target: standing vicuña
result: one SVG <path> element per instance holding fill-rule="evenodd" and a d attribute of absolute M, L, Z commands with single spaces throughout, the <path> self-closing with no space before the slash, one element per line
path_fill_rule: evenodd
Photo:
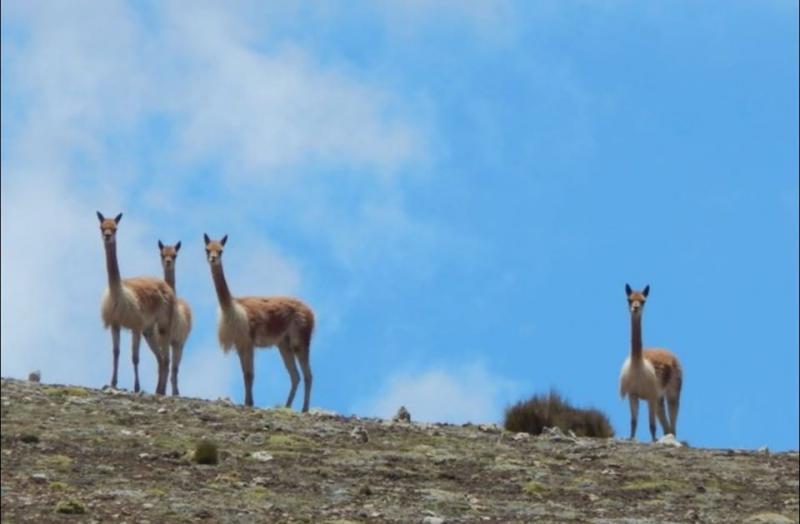
<path fill-rule="evenodd" d="M 105 328 L 111 327 L 113 350 L 113 370 L 111 386 L 115 388 L 117 384 L 120 332 L 121 328 L 130 329 L 132 334 L 132 358 L 135 376 L 134 391 L 138 392 L 140 388 L 138 369 L 140 340 L 143 332 L 152 332 L 154 344 L 151 348 L 158 362 L 158 383 L 156 389 L 157 394 L 165 394 L 169 360 L 169 343 L 168 334 L 171 329 L 175 306 L 175 296 L 169 285 L 163 280 L 153 277 L 137 277 L 121 280 L 116 251 L 116 232 L 118 223 L 122 217 L 121 213 L 113 219 L 106 219 L 101 213 L 97 212 L 104 244 L 108 277 L 108 287 L 103 296 L 101 306 L 101 315 Z"/>
<path fill-rule="evenodd" d="M 175 270 L 177 254 L 181 246 L 180 240 L 175 246 L 164 245 L 159 239 L 158 244 L 162 266 L 164 270 L 164 279 L 176 295 L 176 308 L 169 339 L 172 348 L 171 363 L 171 381 L 172 395 L 179 395 L 178 386 L 178 374 L 184 346 L 192 327 L 192 314 L 191 309 L 187 302 L 177 296 Z M 154 342 L 149 339 L 149 335 L 145 334 L 152 348 Z"/>
<path fill-rule="evenodd" d="M 649 285 L 640 292 L 634 291 L 626 284 L 626 291 L 631 317 L 631 354 L 624 362 L 620 378 L 620 394 L 623 398 L 628 394 L 631 414 L 630 439 L 634 438 L 637 424 L 639 399 L 646 399 L 649 407 L 649 427 L 653 441 L 655 441 L 656 426 L 655 419 L 657 414 L 665 434 L 671 433 L 676 436 L 676 427 L 683 376 L 680 363 L 675 355 L 666 349 L 642 349 L 641 318 L 646 299 L 649 293 Z M 669 422 L 667 418 L 664 403 L 665 397 L 669 407 Z"/>
<path fill-rule="evenodd" d="M 291 381 L 291 386 L 285 407 L 290 407 L 300 380 L 295 361 L 299 363 L 303 373 L 304 395 L 303 412 L 308 411 L 312 384 L 312 375 L 310 365 L 310 345 L 314 324 L 314 315 L 310 308 L 299 300 L 288 297 L 249 297 L 233 298 L 226 283 L 222 263 L 223 248 L 227 240 L 227 234 L 219 241 L 213 241 L 204 233 L 205 247 L 220 307 L 218 327 L 218 339 L 225 352 L 235 347 L 240 359 L 245 385 L 245 405 L 253 406 L 252 388 L 254 377 L 254 348 L 277 345 Z"/>

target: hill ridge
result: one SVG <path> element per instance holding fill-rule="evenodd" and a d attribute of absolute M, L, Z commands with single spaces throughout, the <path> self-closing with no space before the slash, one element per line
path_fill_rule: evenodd
<path fill-rule="evenodd" d="M 321 412 L 302 414 L 280 408 L 244 408 L 227 401 L 134 394 L 130 392 L 38 383 L 2 378 L 2 522 L 43 522 L 74 521 L 77 512 L 81 522 L 535 522 L 798 522 L 798 453 L 684 448 L 607 439 L 574 439 L 557 434 L 533 437 L 506 432 L 494 425 L 406 423 Z M 192 450 L 202 438 L 218 444 L 219 464 L 203 466 L 192 461 Z"/>

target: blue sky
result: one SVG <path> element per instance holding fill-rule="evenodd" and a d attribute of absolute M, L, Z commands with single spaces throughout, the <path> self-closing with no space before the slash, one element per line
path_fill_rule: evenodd
<path fill-rule="evenodd" d="M 619 436 L 628 433 L 628 406 L 618 395 L 619 368 L 629 352 L 629 323 L 623 285 L 652 286 L 643 327 L 645 345 L 671 348 L 686 369 L 678 436 L 696 446 L 798 449 L 798 5 L 791 1 L 703 3 L 679 2 L 457 2 L 453 1 L 284 3 L 238 2 L 2 2 L 2 376 L 22 377 L 39 367 L 45 381 L 101 387 L 111 375 L 110 336 L 101 327 L 98 304 L 107 279 L 95 212 L 124 213 L 118 237 L 122 275 L 161 274 L 155 242 L 183 241 L 177 267 L 178 293 L 192 304 L 196 324 L 186 348 L 180 381 L 187 396 L 243 398 L 238 359 L 220 352 L 216 342 L 216 301 L 201 236 L 230 236 L 223 262 L 235 295 L 293 294 L 313 305 L 319 319 L 311 354 L 315 378 L 311 405 L 350 414 L 389 416 L 403 403 L 417 420 L 499 422 L 506 405 L 554 386 L 575 404 L 595 406 L 608 413 Z M 256 360 L 255 405 L 274 406 L 284 401 L 289 381 L 276 351 L 259 351 Z M 120 386 L 132 387 L 129 335 L 123 335 Z M 154 359 L 143 349 L 143 386 L 151 392 L 155 381 Z"/>

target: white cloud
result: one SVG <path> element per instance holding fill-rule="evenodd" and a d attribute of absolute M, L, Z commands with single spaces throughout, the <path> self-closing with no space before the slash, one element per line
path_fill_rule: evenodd
<path fill-rule="evenodd" d="M 206 340 L 198 342 L 196 333 L 195 340 L 191 340 L 191 353 L 184 352 L 179 372 L 179 391 L 182 396 L 216 399 L 220 397 L 233 397 L 233 393 L 242 388 L 242 378 L 240 365 L 235 355 L 225 356 L 215 341 L 208 336 Z"/>
<path fill-rule="evenodd" d="M 383 0 L 376 3 L 389 21 L 389 29 L 396 34 L 407 37 L 413 36 L 423 28 L 428 29 L 437 24 L 441 25 L 445 21 L 451 23 L 457 20 L 465 25 L 484 41 L 496 44 L 504 44 L 512 41 L 518 36 L 519 26 L 517 8 L 512 0 L 487 0 L 468 2 L 457 0 L 408 0 L 401 2 Z M 536 8 L 541 11 L 550 11 L 551 7 L 548 2 L 536 2 Z"/>
<path fill-rule="evenodd" d="M 41 369 L 44 381 L 78 383 L 98 386 L 108 381 L 111 374 L 111 336 L 103 330 L 100 318 L 100 300 L 106 281 L 100 236 L 94 211 L 89 211 L 56 179 L 45 184 L 32 172 L 25 183 L 15 183 L 13 189 L 3 194 L 2 247 L 2 362 L 4 375 L 22 377 L 35 368 Z M 134 249 L 132 253 L 125 249 L 125 265 L 141 268 L 146 265 L 142 251 Z M 143 346 L 141 359 L 144 384 L 154 372 L 150 365 L 147 348 Z M 122 353 L 120 369 L 123 378 L 130 367 L 130 349 Z M 140 227 L 133 220 L 128 231 L 135 240 Z M 107 366 L 96 365 L 106 357 Z"/>
<path fill-rule="evenodd" d="M 415 373 L 399 373 L 391 377 L 385 387 L 372 398 L 363 400 L 355 405 L 353 411 L 360 414 L 385 418 L 391 418 L 401 406 L 406 406 L 415 421 L 463 423 L 500 422 L 504 409 L 519 388 L 512 382 L 487 370 L 485 366 L 479 363 L 451 368 L 438 367 Z"/>
<path fill-rule="evenodd" d="M 149 21 L 125 2 L 79 3 L 47 2 L 4 3 L 3 39 L 3 109 L 3 137 L 2 218 L 2 363 L 4 376 L 22 377 L 39 367 L 45 381 L 101 386 L 111 375 L 111 342 L 99 319 L 99 305 L 106 278 L 95 210 L 110 214 L 124 211 L 118 242 L 122 275 L 161 274 L 154 242 L 184 240 L 178 267 L 178 291 L 194 308 L 196 323 L 184 355 L 181 378 L 186 394 L 213 398 L 242 388 L 237 359 L 216 367 L 224 358 L 215 343 L 216 300 L 200 242 L 202 232 L 214 227 L 232 234 L 225 263 L 235 294 L 295 294 L 303 288 L 301 264 L 282 255 L 253 224 L 272 208 L 293 210 L 283 218 L 302 229 L 304 217 L 314 214 L 321 202 L 340 219 L 334 222 L 315 214 L 335 238 L 344 238 L 361 217 L 346 213 L 347 204 L 331 202 L 332 192 L 321 193 L 318 199 L 294 198 L 314 176 L 324 176 L 318 165 L 347 169 L 341 180 L 326 182 L 331 189 L 349 185 L 385 200 L 388 184 L 404 166 L 426 157 L 424 136 L 402 113 L 397 96 L 287 43 L 266 51 L 253 44 L 253 37 L 264 28 L 241 12 L 213 3 L 193 3 L 191 16 L 186 16 L 185 3 L 154 4 Z M 144 388 L 152 392 L 155 380 L 154 358 L 142 343 L 140 373 Z M 120 386 L 131 387 L 130 338 L 126 332 L 121 341 Z M 143 130 L 153 116 L 169 122 L 164 142 L 151 146 Z M 209 160 L 220 160 L 221 173 L 193 169 Z M 412 223 L 401 207 L 383 222 Z M 364 231 L 363 235 L 386 235 L 388 230 Z M 346 244 L 352 251 L 362 244 L 349 239 Z M 376 205 L 365 195 L 365 210 Z"/>

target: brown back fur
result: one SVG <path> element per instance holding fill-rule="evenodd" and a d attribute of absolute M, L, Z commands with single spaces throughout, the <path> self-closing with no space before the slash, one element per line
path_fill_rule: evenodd
<path fill-rule="evenodd" d="M 642 356 L 652 364 L 659 382 L 660 387 L 665 390 L 671 383 L 680 391 L 682 383 L 682 369 L 679 361 L 675 355 L 666 349 L 645 349 Z"/>
<path fill-rule="evenodd" d="M 279 343 L 282 340 L 288 338 L 293 348 L 299 345 L 306 346 L 310 343 L 314 325 L 314 316 L 310 308 L 299 300 L 289 297 L 242 297 L 235 300 L 243 307 L 247 315 L 251 337 L 256 347 L 264 347 Z"/>

